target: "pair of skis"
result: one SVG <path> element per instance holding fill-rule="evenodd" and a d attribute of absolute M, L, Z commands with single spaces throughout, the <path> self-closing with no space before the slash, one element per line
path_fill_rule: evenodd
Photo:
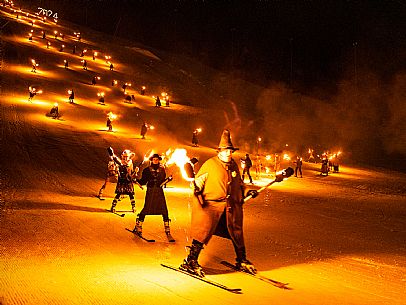
<path fill-rule="evenodd" d="M 164 267 L 184 274 L 192 277 L 199 280 L 211 285 L 235 294 L 242 294 L 242 288 L 232 288 L 218 282 L 212 280 L 206 277 L 201 277 L 194 274 L 188 272 L 184 270 L 179 267 L 175 267 L 171 265 L 165 264 L 160 264 Z M 258 279 L 274 286 L 282 289 L 291 290 L 291 288 L 287 286 L 289 283 L 283 283 L 266 277 L 258 274 L 254 274 L 248 273 L 239 269 L 233 264 L 226 261 L 222 261 L 221 264 L 237 272 L 239 272 Z"/>
<path fill-rule="evenodd" d="M 145 237 L 141 234 L 139 234 L 136 232 L 127 228 L 126 229 L 126 230 L 132 233 L 136 236 L 145 241 L 151 243 L 155 242 L 155 239 L 149 239 Z M 167 236 L 167 238 L 170 243 L 174 243 L 176 241 L 170 233 L 165 235 Z"/>

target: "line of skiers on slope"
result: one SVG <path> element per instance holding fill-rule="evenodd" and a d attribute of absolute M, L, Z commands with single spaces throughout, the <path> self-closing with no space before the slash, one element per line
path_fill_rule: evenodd
<path fill-rule="evenodd" d="M 259 194 L 256 190 L 249 190 L 244 196 L 245 186 L 240 174 L 239 167 L 232 157 L 232 153 L 239 149 L 233 146 L 229 130 L 224 130 L 221 137 L 216 156 L 212 157 L 203 164 L 197 174 L 194 173 L 194 166 L 198 159 L 192 158 L 187 165 L 189 177 L 193 178 L 194 194 L 192 202 L 192 242 L 189 247 L 189 253 L 180 266 L 181 269 L 204 278 L 204 273 L 198 261 L 199 255 L 204 246 L 208 244 L 212 236 L 216 235 L 231 240 L 236 254 L 236 266 L 242 270 L 254 274 L 256 270 L 253 264 L 247 259 L 243 231 L 243 206 L 245 196 L 250 196 L 254 198 Z M 135 212 L 134 188 L 133 183 L 147 186 L 144 207 L 137 216 L 133 232 L 142 236 L 142 226 L 146 215 L 162 215 L 166 234 L 170 234 L 168 210 L 162 186 L 168 181 L 164 167 L 160 162 L 162 158 L 156 153 L 149 158 L 151 164 L 143 170 L 140 179 L 136 178 L 138 171 L 138 167 L 134 165 L 131 158 L 135 155 L 129 150 L 123 151 L 120 158 L 114 154 L 113 148 L 108 148 L 110 159 L 108 168 L 109 172 L 103 185 L 99 192 L 101 198 L 107 182 L 112 177 L 117 176 L 116 195 L 112 202 L 111 211 L 115 212 L 117 203 L 121 195 L 129 195 L 133 212 Z"/>

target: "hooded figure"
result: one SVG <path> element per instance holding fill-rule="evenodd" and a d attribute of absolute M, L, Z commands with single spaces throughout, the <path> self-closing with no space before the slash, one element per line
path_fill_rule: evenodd
<path fill-rule="evenodd" d="M 237 267 L 242 270 L 252 273 L 256 272 L 255 267 L 246 258 L 245 246 L 243 232 L 243 197 L 244 185 L 240 175 L 238 166 L 232 158 L 232 153 L 239 149 L 234 147 L 231 141 L 230 132 L 224 129 L 218 148 L 218 152 L 217 156 L 211 158 L 202 165 L 195 178 L 195 194 L 192 205 L 192 212 L 191 231 L 192 243 L 189 254 L 180 267 L 183 270 L 201 277 L 205 276 L 198 262 L 198 257 L 203 245 L 207 245 L 213 235 L 229 239 L 232 241 L 237 257 Z"/>

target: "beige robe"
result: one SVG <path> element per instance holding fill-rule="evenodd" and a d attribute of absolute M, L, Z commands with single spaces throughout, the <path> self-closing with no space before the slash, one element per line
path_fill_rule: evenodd
<path fill-rule="evenodd" d="M 223 237 L 232 239 L 238 248 L 244 247 L 243 226 L 243 191 L 244 185 L 237 165 L 233 160 L 229 163 L 224 163 L 216 156 L 206 161 L 202 166 L 197 174 L 195 179 L 197 186 L 201 189 L 204 200 L 203 206 L 194 196 L 192 207 L 192 227 L 191 232 L 192 238 L 207 245 L 213 234 Z"/>

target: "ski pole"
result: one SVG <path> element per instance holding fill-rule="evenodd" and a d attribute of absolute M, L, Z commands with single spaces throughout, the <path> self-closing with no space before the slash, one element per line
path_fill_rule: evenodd
<path fill-rule="evenodd" d="M 266 185 L 257 190 L 257 194 L 255 197 L 260 193 L 276 182 L 280 182 L 286 179 L 292 175 L 293 175 L 294 171 L 293 168 L 289 167 L 280 172 L 280 173 L 276 175 L 275 179 Z M 253 196 L 252 194 L 244 198 L 244 202 L 246 202 L 254 197 Z"/>

